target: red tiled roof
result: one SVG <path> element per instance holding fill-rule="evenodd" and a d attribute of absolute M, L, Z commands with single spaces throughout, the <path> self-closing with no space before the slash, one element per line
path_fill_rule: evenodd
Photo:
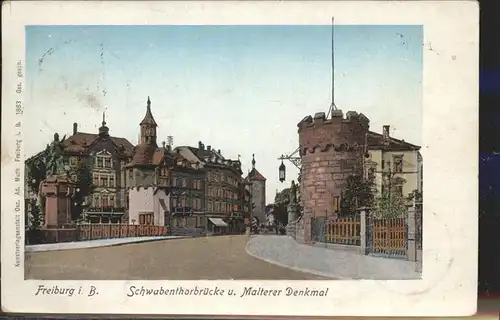
<path fill-rule="evenodd" d="M 370 131 L 368 133 L 367 139 L 368 149 L 386 148 L 392 150 L 404 151 L 409 150 L 419 150 L 421 146 L 414 145 L 403 140 L 396 139 L 389 136 L 389 144 L 386 146 L 384 145 L 383 136 L 384 135 Z"/>
<path fill-rule="evenodd" d="M 137 165 L 149 165 L 153 164 L 153 158 L 156 151 L 154 146 L 150 145 L 138 145 L 134 150 L 134 154 L 132 160 L 127 166 L 128 167 L 134 166 Z"/>
<path fill-rule="evenodd" d="M 95 134 L 79 132 L 67 138 L 63 143 L 66 152 L 86 152 L 91 145 L 99 138 L 100 138 L 98 134 Z M 134 147 L 126 138 L 114 137 L 109 137 L 119 149 L 123 147 L 123 153 L 128 156 L 132 156 Z"/>
<path fill-rule="evenodd" d="M 257 169 L 253 168 L 250 172 L 246 178 L 246 179 L 254 181 L 265 181 L 267 180 Z"/>
<path fill-rule="evenodd" d="M 157 165 L 161 164 L 162 161 L 165 155 L 166 149 L 164 148 L 157 148 L 154 153 L 153 155 L 152 162 L 153 165 Z"/>
<path fill-rule="evenodd" d="M 184 161 L 188 161 L 181 154 L 176 152 L 170 151 L 166 148 L 160 147 L 156 148 L 152 146 L 146 145 L 138 145 L 135 149 L 134 155 L 132 161 L 126 166 L 143 165 L 150 165 L 159 166 L 165 158 L 168 166 L 175 166 L 179 160 Z"/>

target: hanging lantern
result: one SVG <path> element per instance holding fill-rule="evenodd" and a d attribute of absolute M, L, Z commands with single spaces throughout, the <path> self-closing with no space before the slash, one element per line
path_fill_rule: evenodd
<path fill-rule="evenodd" d="M 283 160 L 282 159 L 281 165 L 279 167 L 279 181 L 283 183 L 285 181 L 286 175 L 286 168 L 283 162 Z"/>

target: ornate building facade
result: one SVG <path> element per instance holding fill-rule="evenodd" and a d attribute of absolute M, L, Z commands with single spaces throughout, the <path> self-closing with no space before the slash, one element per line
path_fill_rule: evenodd
<path fill-rule="evenodd" d="M 93 182 L 93 187 L 85 202 L 84 206 L 83 219 L 95 223 L 119 222 L 127 209 L 127 203 L 128 195 L 125 186 L 125 165 L 130 161 L 133 151 L 133 145 L 125 138 L 111 136 L 109 132 L 109 127 L 106 126 L 105 116 L 103 113 L 103 119 L 100 127 L 98 133 L 87 133 L 78 131 L 78 124 L 74 122 L 72 135 L 62 140 L 64 162 L 71 177 L 75 180 L 75 172 L 77 164 L 81 160 L 85 161 L 90 168 Z M 25 161 L 28 162 L 42 155 L 42 152 Z M 24 195 L 30 196 L 29 192 Z"/>
<path fill-rule="evenodd" d="M 204 181 L 204 187 L 205 197 L 204 201 L 203 214 L 207 219 L 207 229 L 213 231 L 226 228 L 230 231 L 242 228 L 245 215 L 245 205 L 248 210 L 248 205 L 245 199 L 245 193 L 242 181 L 241 161 L 237 160 L 225 159 L 219 150 L 214 150 L 210 145 L 206 146 L 200 141 L 197 148 L 187 146 L 177 147 L 176 151 L 190 161 L 198 163 L 203 170 L 205 176 Z"/>

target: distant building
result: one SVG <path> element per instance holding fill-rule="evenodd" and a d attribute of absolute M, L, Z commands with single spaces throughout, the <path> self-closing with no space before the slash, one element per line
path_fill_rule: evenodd
<path fill-rule="evenodd" d="M 252 170 L 248 174 L 245 180 L 251 183 L 249 187 L 252 199 L 253 208 L 252 212 L 252 216 L 257 218 L 260 224 L 265 223 L 266 219 L 266 178 L 256 169 L 255 165 L 256 165 L 255 157 L 253 154 L 252 163 Z"/>
<path fill-rule="evenodd" d="M 242 228 L 245 215 L 244 207 L 245 205 L 241 173 L 241 161 L 223 158 L 221 151 L 213 149 L 210 145 L 206 146 L 200 141 L 197 148 L 188 146 L 178 146 L 174 150 L 190 161 L 199 163 L 205 175 L 205 200 L 202 214 L 207 217 L 209 231 L 221 230 L 225 228 L 229 231 Z"/>
<path fill-rule="evenodd" d="M 390 136 L 390 126 L 384 124 L 382 134 L 376 133 L 368 130 L 367 137 L 368 156 L 365 161 L 366 168 L 372 169 L 375 174 L 375 182 L 378 195 L 385 193 L 390 186 L 392 192 L 396 192 L 402 196 L 406 197 L 415 190 L 422 192 L 423 184 L 423 160 L 419 151 L 421 147 L 402 140 L 397 139 Z M 391 180 L 389 185 L 389 176 Z"/>

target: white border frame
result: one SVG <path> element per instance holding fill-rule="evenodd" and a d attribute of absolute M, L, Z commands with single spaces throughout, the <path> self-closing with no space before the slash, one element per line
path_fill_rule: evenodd
<path fill-rule="evenodd" d="M 2 231 L 1 252 L 2 263 L 2 311 L 25 313 L 85 313 L 201 315 L 335 316 L 433 316 L 470 315 L 476 312 L 477 278 L 478 66 L 479 13 L 477 1 L 407 1 L 356 1 L 238 2 L 144 2 L 85 2 L 15 1 L 3 3 L 2 18 L 3 77 L 2 86 Z M 423 280 L 371 281 L 81 281 L 52 281 L 24 280 L 24 266 L 16 267 L 16 241 L 20 241 L 19 256 L 24 257 L 24 201 L 13 193 L 15 168 L 24 168 L 23 161 L 15 163 L 16 133 L 13 123 L 23 120 L 14 113 L 15 100 L 23 101 L 21 95 L 16 93 L 16 85 L 25 81 L 16 76 L 16 63 L 19 59 L 25 67 L 24 25 L 82 25 L 97 24 L 120 25 L 169 24 L 328 24 L 333 14 L 336 24 L 390 24 L 405 25 L 416 24 L 424 26 L 423 121 L 423 147 L 425 151 L 425 177 Z M 187 296 L 127 297 L 127 286 L 132 285 L 153 287 L 200 286 L 231 288 L 239 292 L 246 286 L 264 286 L 268 288 L 281 288 L 285 286 L 330 288 L 328 297 L 201 297 Z M 38 284 L 51 285 L 96 286 L 100 293 L 98 297 L 34 296 Z M 21 234 L 16 235 L 15 203 L 21 199 L 20 214 Z"/>

